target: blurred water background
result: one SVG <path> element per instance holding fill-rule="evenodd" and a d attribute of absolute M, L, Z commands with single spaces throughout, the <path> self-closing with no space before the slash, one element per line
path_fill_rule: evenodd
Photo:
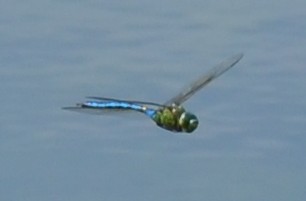
<path fill-rule="evenodd" d="M 0 101 L 1 105 L 0 126 L 0 200 L 23 201 L 79 201 L 83 200 L 124 201 L 197 201 L 202 200 L 225 201 L 302 201 L 306 200 L 305 182 L 306 178 L 306 120 L 306 73 L 306 17 L 304 0 L 228 1 L 193 0 L 185 1 L 136 0 L 116 1 L 97 0 L 79 1 L 42 1 L 32 0 L 24 1 L 1 1 L 0 24 Z M 70 106 L 90 95 L 128 99 L 136 99 L 163 103 L 178 91 L 212 66 L 241 51 L 246 55 L 236 66 L 186 102 L 185 107 L 197 114 L 200 120 L 200 127 L 192 135 L 174 134 L 159 128 L 143 116 L 108 117 L 84 115 L 60 110 L 64 106 Z"/>

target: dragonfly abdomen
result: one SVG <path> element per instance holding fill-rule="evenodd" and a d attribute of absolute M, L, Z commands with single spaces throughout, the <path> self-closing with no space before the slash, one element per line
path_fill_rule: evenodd
<path fill-rule="evenodd" d="M 110 102 L 88 101 L 80 105 L 83 108 L 95 109 L 104 110 L 108 110 L 113 111 L 117 110 L 122 111 L 135 111 L 143 113 L 151 118 L 155 117 L 156 111 L 155 109 L 147 108 L 147 107 L 140 104 L 125 102 L 113 102 L 115 101 Z"/>
<path fill-rule="evenodd" d="M 133 110 L 141 112 L 143 112 L 145 111 L 145 107 L 137 104 L 134 104 L 122 102 L 104 102 L 92 101 L 88 101 L 84 103 L 83 102 L 82 107 L 101 109 L 110 109 L 127 110 Z"/>

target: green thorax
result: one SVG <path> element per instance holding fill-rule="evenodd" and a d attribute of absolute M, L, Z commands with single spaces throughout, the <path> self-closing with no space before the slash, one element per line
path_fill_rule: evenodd
<path fill-rule="evenodd" d="M 157 125 L 163 128 L 171 131 L 180 132 L 185 132 L 190 133 L 194 131 L 197 128 L 198 124 L 198 120 L 196 116 L 190 113 L 185 111 L 185 109 L 181 106 L 174 105 L 166 107 L 165 107 L 158 110 L 152 119 L 156 122 Z"/>

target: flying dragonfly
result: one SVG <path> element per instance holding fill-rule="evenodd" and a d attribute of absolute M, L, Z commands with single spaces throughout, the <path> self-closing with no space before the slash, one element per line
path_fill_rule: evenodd
<path fill-rule="evenodd" d="M 87 97 L 89 100 L 83 103 L 77 103 L 76 106 L 70 107 L 64 107 L 63 109 L 84 113 L 97 114 L 104 114 L 110 112 L 135 111 L 144 114 L 150 118 L 160 127 L 173 132 L 179 132 L 192 133 L 198 126 L 199 122 L 197 117 L 192 113 L 186 111 L 182 104 L 203 87 L 238 63 L 243 56 L 243 54 L 238 54 L 225 60 L 211 69 L 185 88 L 175 96 L 170 99 L 163 104 L 157 104 L 159 103 L 141 101 L 125 100 L 101 97 Z"/>

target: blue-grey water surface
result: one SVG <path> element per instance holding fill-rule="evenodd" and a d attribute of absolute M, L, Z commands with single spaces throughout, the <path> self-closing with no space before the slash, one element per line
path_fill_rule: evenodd
<path fill-rule="evenodd" d="M 1 3 L 0 22 L 0 100 L 1 105 L 0 126 L 0 200 L 7 201 L 99 201 L 198 201 L 202 200 L 217 201 L 306 201 L 306 136 L 306 53 L 306 0 L 229 1 L 191 0 L 186 1 L 136 0 L 114 1 L 98 0 L 80 1 L 38 1 L 34 0 L 24 1 L 12 0 Z M 174 134 L 159 128 L 147 118 L 141 115 L 105 116 L 93 116 L 65 111 L 60 107 L 73 105 L 89 95 L 151 101 L 162 103 L 173 96 L 183 87 L 211 67 L 226 58 L 241 52 L 245 54 L 243 59 L 234 67 L 186 102 L 185 107 L 197 114 L 200 120 L 200 126 L 192 135 Z"/>

